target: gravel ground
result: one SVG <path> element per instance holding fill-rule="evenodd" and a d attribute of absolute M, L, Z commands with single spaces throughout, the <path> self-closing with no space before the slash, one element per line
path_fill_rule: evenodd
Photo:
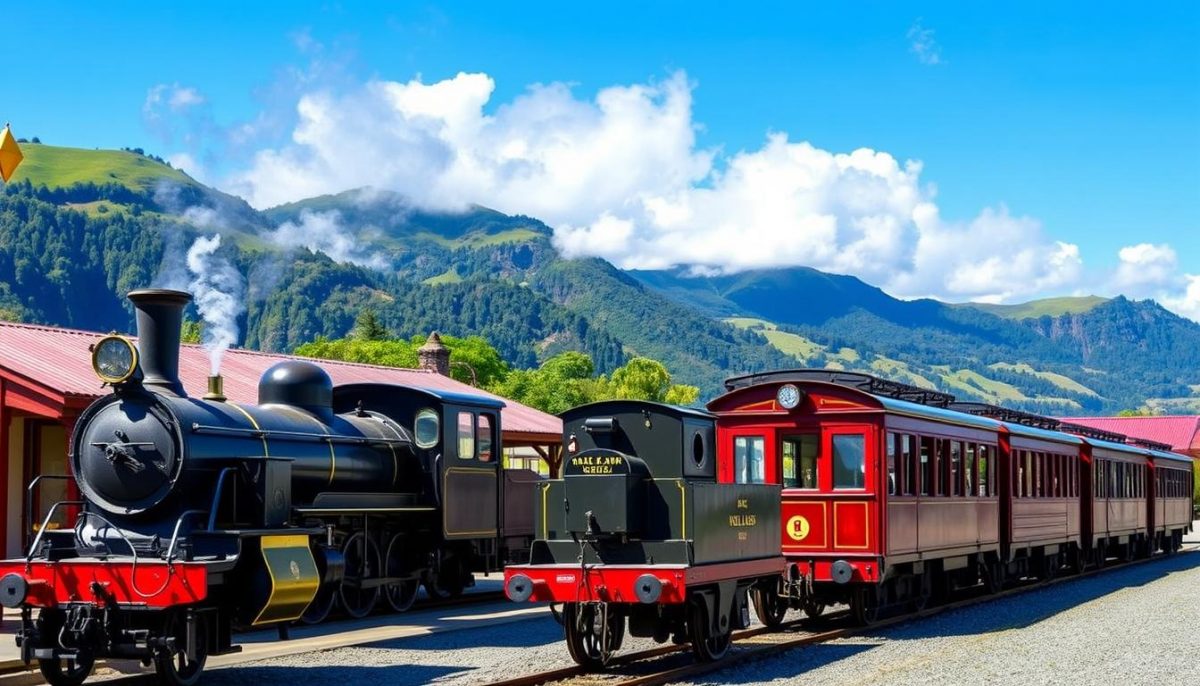
<path fill-rule="evenodd" d="M 691 683 L 714 684 L 938 684 L 1200 684 L 1200 552 L 1190 552 L 930 618 L 733 667 Z M 204 683 L 210 686 L 325 684 L 472 684 L 571 664 L 562 637 L 562 630 L 548 615 L 494 627 L 468 629 L 263 661 L 207 673 Z M 652 641 L 627 638 L 622 653 L 652 646 Z"/>

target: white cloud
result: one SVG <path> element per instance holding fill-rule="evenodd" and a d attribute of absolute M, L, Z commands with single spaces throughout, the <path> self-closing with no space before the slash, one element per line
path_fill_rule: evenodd
<path fill-rule="evenodd" d="M 1176 276 L 1177 262 L 1176 252 L 1167 244 L 1156 245 L 1148 243 L 1142 243 L 1121 248 L 1118 252 L 1119 263 L 1113 278 L 1113 287 L 1119 292 L 1132 296 L 1143 296 L 1173 280 Z"/>
<path fill-rule="evenodd" d="M 1158 299 L 1163 306 L 1182 316 L 1200 322 L 1200 275 L 1187 274 L 1183 277 L 1183 289 L 1174 294 L 1168 293 L 1161 294 Z"/>
<path fill-rule="evenodd" d="M 465 74 L 433 83 L 374 80 L 347 92 L 315 91 L 300 97 L 290 144 L 258 151 L 250 167 L 229 177 L 229 186 L 259 208 L 366 185 L 400 192 L 424 208 L 455 209 L 477 202 L 507 212 L 537 216 L 556 228 L 556 243 L 566 255 L 600 255 L 623 267 L 658 268 L 684 264 L 708 273 L 797 265 L 859 276 L 898 295 L 1001 301 L 1027 297 L 1072 284 L 1082 270 L 1078 247 L 1048 238 L 1036 220 L 989 207 L 967 221 L 942 220 L 931 185 L 921 183 L 921 164 L 867 148 L 836 154 L 773 132 L 760 147 L 726 156 L 697 146 L 692 115 L 692 85 L 681 71 L 660 82 L 603 88 L 592 100 L 578 98 L 563 84 L 535 85 L 508 103 L 491 103 L 495 84 L 487 74 Z M 281 234 L 280 240 L 321 250 L 305 238 L 304 221 Z M 339 237 L 326 245 L 344 254 Z"/>
<path fill-rule="evenodd" d="M 1142 243 L 1123 247 L 1118 252 L 1118 265 L 1112 274 L 1107 287 L 1108 292 L 1135 298 L 1153 298 L 1165 307 L 1181 316 L 1200 321 L 1200 275 L 1180 273 L 1176 251 L 1168 244 Z"/>
<path fill-rule="evenodd" d="M 196 88 L 183 86 L 176 82 L 172 84 L 158 84 L 149 89 L 143 104 L 143 115 L 150 119 L 158 119 L 164 115 L 163 107 L 174 113 L 180 113 L 191 108 L 204 104 L 207 100 Z"/>
<path fill-rule="evenodd" d="M 923 65 L 935 65 L 944 64 L 941 55 L 941 47 L 934 38 L 934 29 L 924 28 L 922 21 L 919 17 L 907 31 L 907 37 L 910 42 L 910 50 Z"/>

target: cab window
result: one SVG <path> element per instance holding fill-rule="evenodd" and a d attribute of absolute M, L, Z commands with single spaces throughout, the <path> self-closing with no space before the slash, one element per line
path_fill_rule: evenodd
<path fill-rule="evenodd" d="M 476 442 L 478 447 L 478 456 L 480 461 L 489 463 L 492 459 L 492 419 L 490 415 L 484 414 L 479 414 L 477 420 Z"/>
<path fill-rule="evenodd" d="M 426 449 L 432 448 L 438 443 L 440 431 L 440 425 L 438 413 L 430 408 L 424 408 L 417 413 L 414 423 L 414 441 L 419 448 Z"/>
<path fill-rule="evenodd" d="M 783 486 L 788 488 L 817 489 L 819 483 L 817 478 L 819 437 L 813 434 L 783 438 L 781 443 L 783 474 Z"/>
<path fill-rule="evenodd" d="M 469 412 L 459 412 L 457 416 L 458 450 L 458 457 L 465 460 L 473 459 L 475 455 L 475 421 L 474 414 Z"/>
<path fill-rule="evenodd" d="M 861 435 L 842 434 L 832 436 L 832 446 L 834 469 L 834 489 L 858 489 L 865 488 L 865 437 Z"/>
<path fill-rule="evenodd" d="M 740 483 L 765 483 L 764 461 L 765 439 L 761 436 L 740 436 L 735 438 L 734 454 L 735 458 L 735 482 Z"/>

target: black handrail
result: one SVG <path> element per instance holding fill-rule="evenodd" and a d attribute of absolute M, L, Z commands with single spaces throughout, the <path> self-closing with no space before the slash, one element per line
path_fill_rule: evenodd
<path fill-rule="evenodd" d="M 27 495 L 24 505 L 25 507 L 23 527 L 27 526 L 32 527 L 33 523 L 34 493 L 35 489 L 43 479 L 70 481 L 72 477 L 68 475 L 43 474 L 36 477 L 31 481 L 27 487 Z M 31 544 L 30 538 L 33 532 L 29 529 L 24 531 L 23 539 L 27 547 Z M 77 504 L 83 505 L 83 501 L 77 501 Z"/>

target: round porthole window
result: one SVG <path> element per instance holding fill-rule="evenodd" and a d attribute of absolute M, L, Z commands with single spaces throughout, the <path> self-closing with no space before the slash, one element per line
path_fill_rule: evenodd
<path fill-rule="evenodd" d="M 702 431 L 696 431 L 693 438 L 692 445 L 692 457 L 694 464 L 698 467 L 703 467 L 706 456 L 706 443 L 704 435 Z"/>

